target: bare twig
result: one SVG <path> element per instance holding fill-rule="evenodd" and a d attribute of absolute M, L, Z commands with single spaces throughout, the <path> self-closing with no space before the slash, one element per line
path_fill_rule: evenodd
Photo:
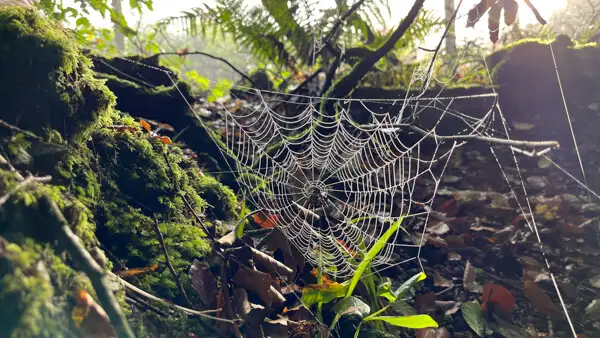
<path fill-rule="evenodd" d="M 24 180 L 20 182 L 11 190 L 1 197 L 0 198 L 0 207 L 8 201 L 10 197 L 20 189 L 31 183 L 36 182 L 46 182 L 50 181 L 52 177 L 50 176 L 37 177 L 33 176 L 29 176 L 24 179 Z"/>
<path fill-rule="evenodd" d="M 208 57 L 217 60 L 221 61 L 228 65 L 231 69 L 247 80 L 251 83 L 252 87 L 256 87 L 256 85 L 254 81 L 246 74 L 240 70 L 232 64 L 227 60 L 223 58 L 212 55 L 204 52 L 194 51 L 192 52 L 181 53 L 173 52 L 169 52 L 159 53 L 156 55 L 177 55 L 181 56 L 188 55 L 200 55 Z"/>
<path fill-rule="evenodd" d="M 126 288 L 130 291 L 148 299 L 155 301 L 164 305 L 172 307 L 188 315 L 201 317 L 217 321 L 225 322 L 236 325 L 237 321 L 227 319 L 219 318 L 209 315 L 209 313 L 215 313 L 221 309 L 211 310 L 199 311 L 180 306 L 172 303 L 168 301 L 155 296 L 145 291 L 140 289 L 132 284 L 122 279 L 113 273 L 109 273 L 111 277 L 115 278 L 120 283 Z"/>
<path fill-rule="evenodd" d="M 159 240 L 160 245 L 166 260 L 167 266 L 172 275 L 181 294 L 184 298 L 190 307 L 194 308 L 192 302 L 190 301 L 178 275 L 172 264 L 165 244 L 164 237 L 159 227 L 159 222 L 155 213 L 154 216 L 154 221 L 155 221 L 154 225 L 155 231 Z"/>
<path fill-rule="evenodd" d="M 82 245 L 79 238 L 73 233 L 66 219 L 54 201 L 45 194 L 40 201 L 43 212 L 47 213 L 48 219 L 52 228 L 56 231 L 57 235 L 58 243 L 67 250 L 79 267 L 88 275 L 103 308 L 106 312 L 119 337 L 123 337 L 134 338 L 135 337 L 114 295 L 111 291 L 110 285 L 105 272 Z"/>
<path fill-rule="evenodd" d="M 42 138 L 29 131 L 25 130 L 22 129 L 6 122 L 4 120 L 0 120 L 0 127 L 10 130 L 14 132 L 23 133 L 32 138 L 38 140 L 43 140 Z"/>
<path fill-rule="evenodd" d="M 426 73 L 426 77 L 421 88 L 421 93 L 423 93 L 425 89 L 429 86 L 429 81 L 434 64 L 441 49 L 442 44 L 445 39 L 455 20 L 458 12 L 464 0 L 460 0 L 455 10 L 454 11 L 452 16 L 447 24 L 444 32 L 437 45 L 431 60 L 429 64 L 428 69 Z"/>
<path fill-rule="evenodd" d="M 556 141 L 533 141 L 517 140 L 503 139 L 475 134 L 463 135 L 451 135 L 445 136 L 437 135 L 410 124 L 385 124 L 383 125 L 365 125 L 365 127 L 375 127 L 394 128 L 398 128 L 397 132 L 402 129 L 399 128 L 409 128 L 429 138 L 440 140 L 477 140 L 497 144 L 516 146 L 559 148 L 560 144 Z"/>

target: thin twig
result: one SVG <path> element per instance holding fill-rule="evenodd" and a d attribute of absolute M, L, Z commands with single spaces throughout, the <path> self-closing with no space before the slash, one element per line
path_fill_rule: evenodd
<path fill-rule="evenodd" d="M 429 138 L 437 140 L 477 140 L 497 144 L 517 146 L 542 147 L 557 148 L 561 146 L 558 141 L 533 141 L 517 140 L 503 139 L 492 137 L 472 134 L 468 135 L 450 135 L 444 136 L 432 134 L 432 133 L 410 124 L 387 124 L 381 125 L 369 124 L 363 126 L 368 127 L 396 128 L 400 128 L 397 131 L 401 128 L 409 128 Z"/>
<path fill-rule="evenodd" d="M 50 176 L 37 177 L 33 176 L 29 176 L 24 179 L 24 180 L 20 182 L 11 190 L 1 197 L 0 198 L 0 207 L 8 201 L 10 197 L 20 189 L 31 183 L 36 182 L 46 182 L 50 181 L 52 177 Z"/>
<path fill-rule="evenodd" d="M 160 245 L 166 260 L 167 266 L 173 277 L 179 290 L 179 291 L 186 301 L 188 306 L 194 308 L 192 302 L 190 301 L 178 275 L 172 264 L 165 244 L 164 237 L 159 227 L 159 222 L 155 213 L 154 216 L 154 227 L 158 237 Z"/>
<path fill-rule="evenodd" d="M 72 231 L 69 224 L 55 202 L 45 194 L 40 201 L 42 207 L 42 211 L 46 213 L 51 226 L 57 234 L 58 243 L 68 251 L 78 266 L 88 275 L 97 295 L 101 305 L 106 312 L 119 337 L 135 338 L 135 337 L 127 322 L 127 320 L 111 290 L 111 288 L 105 272 L 82 245 L 80 240 Z"/>
<path fill-rule="evenodd" d="M 431 77 L 431 74 L 435 61 L 443 43 L 456 18 L 458 12 L 464 0 L 460 0 L 455 10 L 454 11 L 452 16 L 447 24 L 444 32 L 434 52 L 434 54 L 429 64 L 428 69 L 426 73 L 426 77 L 421 88 L 421 93 L 423 93 L 425 89 L 429 86 L 429 81 Z"/>
<path fill-rule="evenodd" d="M 226 59 L 209 54 L 204 52 L 194 51 L 192 52 L 181 53 L 173 52 L 169 52 L 159 53 L 155 55 L 177 55 L 181 56 L 188 55 L 200 55 L 208 57 L 217 60 L 221 61 L 225 63 L 234 71 L 247 80 L 251 83 L 252 87 L 256 87 L 256 85 L 254 81 L 246 74 L 240 70 L 228 61 Z"/>
<path fill-rule="evenodd" d="M 215 313 L 221 309 L 212 310 L 208 310 L 200 311 L 191 309 L 174 304 L 168 301 L 155 296 L 145 291 L 140 289 L 132 284 L 122 279 L 113 273 L 108 274 L 113 278 L 114 278 L 126 288 L 132 292 L 151 300 L 158 302 L 164 305 L 172 307 L 183 312 L 188 315 L 201 317 L 210 319 L 212 320 L 225 322 L 236 325 L 237 321 L 227 319 L 219 318 L 209 315 L 209 313 Z"/>
<path fill-rule="evenodd" d="M 43 140 L 42 138 L 29 131 L 25 130 L 22 129 L 6 122 L 5 121 L 0 119 L 0 127 L 2 127 L 6 129 L 8 129 L 15 132 L 27 134 L 26 135 L 37 140 Z"/>

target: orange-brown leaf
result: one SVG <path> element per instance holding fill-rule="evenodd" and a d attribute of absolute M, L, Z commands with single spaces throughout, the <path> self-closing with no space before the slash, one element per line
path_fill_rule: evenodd
<path fill-rule="evenodd" d="M 151 128 L 150 124 L 146 121 L 144 120 L 140 120 L 140 125 L 149 133 L 151 133 Z"/>
<path fill-rule="evenodd" d="M 147 273 L 155 270 L 159 267 L 158 266 L 157 264 L 150 265 L 152 266 L 141 268 L 134 268 L 117 272 L 117 275 L 121 277 L 129 277 Z"/>
<path fill-rule="evenodd" d="M 109 317 L 106 313 L 85 290 L 78 290 L 75 294 L 76 303 L 77 303 L 71 314 L 72 319 L 77 327 L 79 327 L 84 332 L 86 337 L 107 338 L 112 337 L 116 337 L 116 332 L 110 323 Z"/>
<path fill-rule="evenodd" d="M 510 313 L 514 308 L 516 304 L 516 300 L 510 291 L 503 286 L 496 284 L 486 283 L 483 288 L 483 292 L 482 301 L 483 304 L 494 304 L 504 311 Z"/>
<path fill-rule="evenodd" d="M 278 215 L 266 215 L 262 212 L 259 212 L 252 215 L 254 221 L 262 228 L 274 228 L 277 224 L 279 217 Z"/>

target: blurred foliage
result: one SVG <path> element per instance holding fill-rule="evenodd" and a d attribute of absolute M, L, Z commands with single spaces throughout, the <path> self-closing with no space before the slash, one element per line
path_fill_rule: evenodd
<path fill-rule="evenodd" d="M 390 9 L 388 1 L 378 0 L 362 1 L 355 12 L 348 15 L 350 7 L 347 1 L 337 0 L 332 8 L 322 9 L 318 1 L 284 1 L 262 0 L 261 4 L 252 6 L 241 0 L 216 0 L 216 4 L 191 9 L 182 16 L 165 18 L 156 25 L 159 29 L 178 28 L 190 36 L 200 35 L 214 39 L 231 36 L 240 47 L 264 63 L 273 64 L 280 72 L 286 69 L 294 73 L 305 71 L 319 61 L 313 56 L 323 48 L 324 41 L 329 41 L 334 47 L 343 46 L 346 50 L 355 47 L 365 47 L 369 50 L 376 49 L 386 40 L 392 31 L 386 24 L 386 15 Z M 441 26 L 443 22 L 431 12 L 422 11 L 403 39 L 398 42 L 398 47 L 410 47 Z M 344 22 L 340 25 L 338 21 L 344 17 Z M 378 31 L 373 27 L 384 27 Z M 321 60 L 325 64 L 329 60 Z"/>

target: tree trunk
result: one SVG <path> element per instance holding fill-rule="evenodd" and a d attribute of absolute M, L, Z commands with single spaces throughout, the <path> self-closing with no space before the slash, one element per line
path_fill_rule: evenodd
<path fill-rule="evenodd" d="M 457 54 L 456 37 L 455 22 L 452 23 L 445 39 L 446 49 L 447 53 L 453 56 Z M 444 0 L 445 4 L 445 16 L 446 22 L 451 22 L 455 8 L 455 4 L 454 0 Z"/>
<path fill-rule="evenodd" d="M 115 40 L 115 45 L 118 51 L 122 53 L 125 49 L 125 39 L 124 34 L 120 25 L 116 22 L 113 23 L 114 26 Z M 112 0 L 112 4 L 111 5 L 113 10 L 121 15 L 122 15 L 122 0 Z"/>

